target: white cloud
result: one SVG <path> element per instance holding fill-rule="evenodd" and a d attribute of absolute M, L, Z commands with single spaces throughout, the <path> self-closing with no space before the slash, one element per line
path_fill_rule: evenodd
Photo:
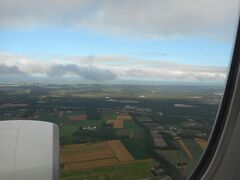
<path fill-rule="evenodd" d="M 129 0 L 106 0 L 102 1 L 96 0 L 43 0 L 39 1 L 35 0 L 0 0 L 0 27 L 5 28 L 54 27 L 58 26 L 69 29 L 86 28 L 95 31 L 97 30 L 103 32 L 140 37 L 150 37 L 155 38 L 164 37 L 196 35 L 210 36 L 220 38 L 231 38 L 238 18 L 238 0 Z"/>
<path fill-rule="evenodd" d="M 165 80 L 172 81 L 193 81 L 197 82 L 201 81 L 208 82 L 223 82 L 225 79 L 227 71 L 227 67 L 213 66 L 208 66 L 184 64 L 160 60 L 159 61 L 138 59 L 130 57 L 113 56 L 109 56 L 75 57 L 57 57 L 50 59 L 46 62 L 19 55 L 0 53 L 0 64 L 4 65 L 4 67 L 14 71 L 17 70 L 25 75 L 31 76 L 40 75 L 52 77 L 53 76 L 77 76 L 83 79 L 99 82 L 103 81 L 127 79 L 150 80 L 156 80 L 161 81 Z M 9 70 L 7 75 L 11 74 Z M 87 61 L 90 57 L 91 61 Z"/>

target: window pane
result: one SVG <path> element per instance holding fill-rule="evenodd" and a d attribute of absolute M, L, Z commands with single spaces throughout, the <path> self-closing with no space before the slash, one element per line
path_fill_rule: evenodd
<path fill-rule="evenodd" d="M 156 0 L 124 0 L 120 1 L 72 0 L 65 1 L 49 0 L 36 1 L 32 0 L 0 0 L 0 120 L 19 120 L 24 119 L 46 121 L 56 123 L 60 129 L 61 155 L 61 179 L 186 179 L 194 168 L 206 146 L 221 100 L 231 57 L 238 17 L 238 0 L 203 0 L 199 1 L 185 0 L 174 0 L 170 1 Z"/>

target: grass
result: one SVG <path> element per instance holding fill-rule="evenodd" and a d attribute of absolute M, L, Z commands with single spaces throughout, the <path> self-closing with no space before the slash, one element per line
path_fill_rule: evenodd
<path fill-rule="evenodd" d="M 113 114 L 105 114 L 107 115 L 103 115 L 102 118 L 104 120 L 113 120 L 117 118 L 117 115 Z"/>
<path fill-rule="evenodd" d="M 77 121 L 70 120 L 64 124 L 70 125 L 69 124 L 71 125 L 78 126 L 80 127 L 81 126 L 89 126 L 102 127 L 104 122 L 105 121 L 97 120 L 85 120 Z"/>
<path fill-rule="evenodd" d="M 119 180 L 132 180 L 150 177 L 152 176 L 150 169 L 154 162 L 153 160 L 146 160 L 142 161 L 137 161 L 129 163 L 116 165 L 108 167 L 103 167 L 88 169 L 78 171 L 74 171 L 62 172 L 61 175 L 61 179 L 64 180 L 77 180 L 81 179 L 96 180 L 100 179 Z"/>
<path fill-rule="evenodd" d="M 74 111 L 72 112 L 67 114 L 70 115 L 80 115 L 87 114 L 83 111 Z"/>
<path fill-rule="evenodd" d="M 78 130 L 78 127 L 75 125 L 63 125 L 65 126 L 61 126 L 60 129 L 60 136 L 72 136 L 73 133 Z"/>
<path fill-rule="evenodd" d="M 178 162 L 185 161 L 186 163 L 187 159 L 183 153 L 181 151 L 177 150 L 159 150 L 158 152 L 167 160 L 172 164 L 176 165 Z"/>
<path fill-rule="evenodd" d="M 72 121 L 68 120 L 68 121 L 62 124 L 61 125 L 59 129 L 60 129 L 60 140 L 61 144 L 70 144 L 74 143 L 74 140 L 73 133 L 78 131 L 81 126 L 94 126 L 98 128 L 98 127 L 102 127 L 103 123 L 103 121 L 95 120 L 90 120 L 76 121 Z"/>
<path fill-rule="evenodd" d="M 125 128 L 123 129 L 137 129 L 142 128 L 136 124 L 135 121 L 131 120 L 125 120 L 124 123 L 123 127 Z"/>
<path fill-rule="evenodd" d="M 180 170 L 181 174 L 185 176 L 189 175 L 195 167 L 200 157 L 202 151 L 198 144 L 196 143 L 194 139 L 183 139 L 184 142 L 189 149 L 192 153 L 194 157 L 194 159 L 193 160 L 189 160 L 183 152 L 178 150 L 162 150 L 158 151 L 162 156 L 172 164 L 173 164 L 175 167 L 177 163 L 183 161 L 181 162 L 185 161 L 187 164 L 185 167 Z"/>
<path fill-rule="evenodd" d="M 74 143 L 73 134 L 75 132 L 79 129 L 79 127 L 75 125 L 63 125 L 65 126 L 60 126 L 60 140 L 61 144 L 69 144 Z"/>
<path fill-rule="evenodd" d="M 194 139 L 185 139 L 183 140 L 184 142 L 190 149 L 193 154 L 195 159 L 199 159 L 199 157 L 200 157 L 202 153 L 202 149 L 201 148 L 196 142 Z"/>
<path fill-rule="evenodd" d="M 150 156 L 147 145 L 147 143 L 145 138 L 141 138 L 137 139 L 125 139 L 120 141 L 123 143 L 123 144 L 135 159 L 140 159 L 149 158 Z"/>
<path fill-rule="evenodd" d="M 161 155 L 162 156 L 170 163 L 176 167 L 176 165 L 180 162 L 186 162 L 187 164 L 188 165 L 183 168 L 179 169 L 178 169 L 180 173 L 184 176 L 188 176 L 193 169 L 195 167 L 196 163 L 194 160 L 190 160 L 186 157 L 184 153 L 178 150 L 161 150 L 159 151 L 158 151 Z"/>
<path fill-rule="evenodd" d="M 57 123 L 57 122 L 60 118 L 59 117 L 55 115 L 50 115 L 52 114 L 46 111 L 39 113 L 39 118 L 38 116 L 37 120 L 46 121 L 48 122 Z"/>
<path fill-rule="evenodd" d="M 110 107 L 106 107 L 108 108 L 104 108 L 102 111 L 102 115 L 101 113 L 102 117 L 101 115 L 102 120 L 106 120 L 105 121 L 109 120 L 113 120 L 117 118 L 118 114 L 116 113 L 120 110 L 118 109 L 117 109 Z"/>

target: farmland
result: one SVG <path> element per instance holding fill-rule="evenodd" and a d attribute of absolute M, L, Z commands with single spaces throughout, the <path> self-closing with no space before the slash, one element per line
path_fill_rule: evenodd
<path fill-rule="evenodd" d="M 65 180 L 72 179 L 70 180 L 89 179 L 109 179 L 120 180 L 139 179 L 148 177 L 152 177 L 152 175 L 148 168 L 152 167 L 156 162 L 154 160 L 150 159 L 145 159 L 147 160 L 142 160 L 134 161 L 126 163 L 121 163 L 109 166 L 93 168 L 88 169 L 84 169 L 80 171 L 63 171 L 61 177 L 61 179 Z"/>
<path fill-rule="evenodd" d="M 149 85 L 125 85 L 83 84 L 59 85 L 53 84 L 11 84 L 0 86 L 0 120 L 19 119 L 47 121 L 55 123 L 59 126 L 60 132 L 61 154 L 61 179 L 142 179 L 146 178 L 159 179 L 164 178 L 180 180 L 184 179 L 192 170 L 198 161 L 207 144 L 207 142 L 221 98 L 218 92 L 221 92 L 221 87 L 209 86 L 171 86 Z"/>
<path fill-rule="evenodd" d="M 203 139 L 197 138 L 195 138 L 195 140 L 199 145 L 202 149 L 203 151 L 205 149 L 207 145 L 207 141 Z"/>
<path fill-rule="evenodd" d="M 181 146 L 181 147 L 186 154 L 189 159 L 191 160 L 195 159 L 194 158 L 192 153 L 182 140 L 178 140 L 178 141 Z"/>
<path fill-rule="evenodd" d="M 61 164 L 63 165 L 63 169 L 64 171 L 69 170 L 77 170 L 96 167 L 107 166 L 117 164 L 121 162 L 125 162 L 134 161 L 134 159 L 124 146 L 122 144 L 119 140 L 113 140 L 111 141 L 105 141 L 96 143 L 88 144 L 90 143 L 84 144 L 68 145 L 62 146 L 61 151 Z"/>

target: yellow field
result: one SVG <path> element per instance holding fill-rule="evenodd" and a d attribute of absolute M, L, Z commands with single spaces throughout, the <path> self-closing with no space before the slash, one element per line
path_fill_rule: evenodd
<path fill-rule="evenodd" d="M 193 160 L 194 158 L 192 153 L 189 149 L 181 139 L 177 140 L 181 146 L 188 157 L 189 159 Z"/>
<path fill-rule="evenodd" d="M 69 145 L 65 145 L 61 146 L 61 154 L 68 154 L 84 152 L 90 152 L 102 149 L 108 149 L 109 147 L 108 148 L 108 143 L 105 141 L 101 141 L 103 142 L 93 143 L 76 144 Z"/>
<path fill-rule="evenodd" d="M 63 154 L 61 157 L 61 163 L 68 163 L 75 162 L 88 161 L 92 160 L 101 159 L 114 158 L 115 156 L 113 152 L 109 149 L 105 150 L 104 148 L 104 150 L 100 150 L 93 152 L 82 153 L 66 154 L 68 155 Z"/>
<path fill-rule="evenodd" d="M 118 115 L 116 119 L 117 120 L 132 120 L 132 117 L 126 113 L 121 113 L 123 114 Z"/>
<path fill-rule="evenodd" d="M 111 140 L 113 141 L 108 141 L 108 143 L 110 147 L 116 156 L 119 161 L 132 161 L 135 159 L 132 156 L 123 145 L 120 141 L 121 140 Z"/>
<path fill-rule="evenodd" d="M 118 115 L 115 120 L 107 120 L 107 124 L 112 124 L 112 127 L 115 128 L 123 128 L 124 121 L 127 120 L 132 120 L 132 117 L 126 113 L 122 113 Z"/>
<path fill-rule="evenodd" d="M 122 162 L 129 162 L 134 161 L 134 159 L 121 142 L 120 140 L 112 140 L 110 141 L 104 141 L 96 143 L 75 144 L 73 145 L 65 145 L 61 147 L 61 154 L 60 159 L 63 166 L 63 170 L 65 171 L 72 170 L 76 170 L 104 166 L 108 166 L 121 163 Z"/>
<path fill-rule="evenodd" d="M 105 159 L 93 161 L 77 162 L 78 163 L 65 164 L 64 166 L 64 170 L 77 170 L 91 168 L 99 167 L 104 166 L 110 166 L 118 163 L 117 159 L 113 158 L 111 159 Z"/>
<path fill-rule="evenodd" d="M 197 138 L 195 138 L 195 140 L 202 149 L 202 150 L 206 150 L 205 149 L 207 145 L 207 141 L 203 139 Z"/>

